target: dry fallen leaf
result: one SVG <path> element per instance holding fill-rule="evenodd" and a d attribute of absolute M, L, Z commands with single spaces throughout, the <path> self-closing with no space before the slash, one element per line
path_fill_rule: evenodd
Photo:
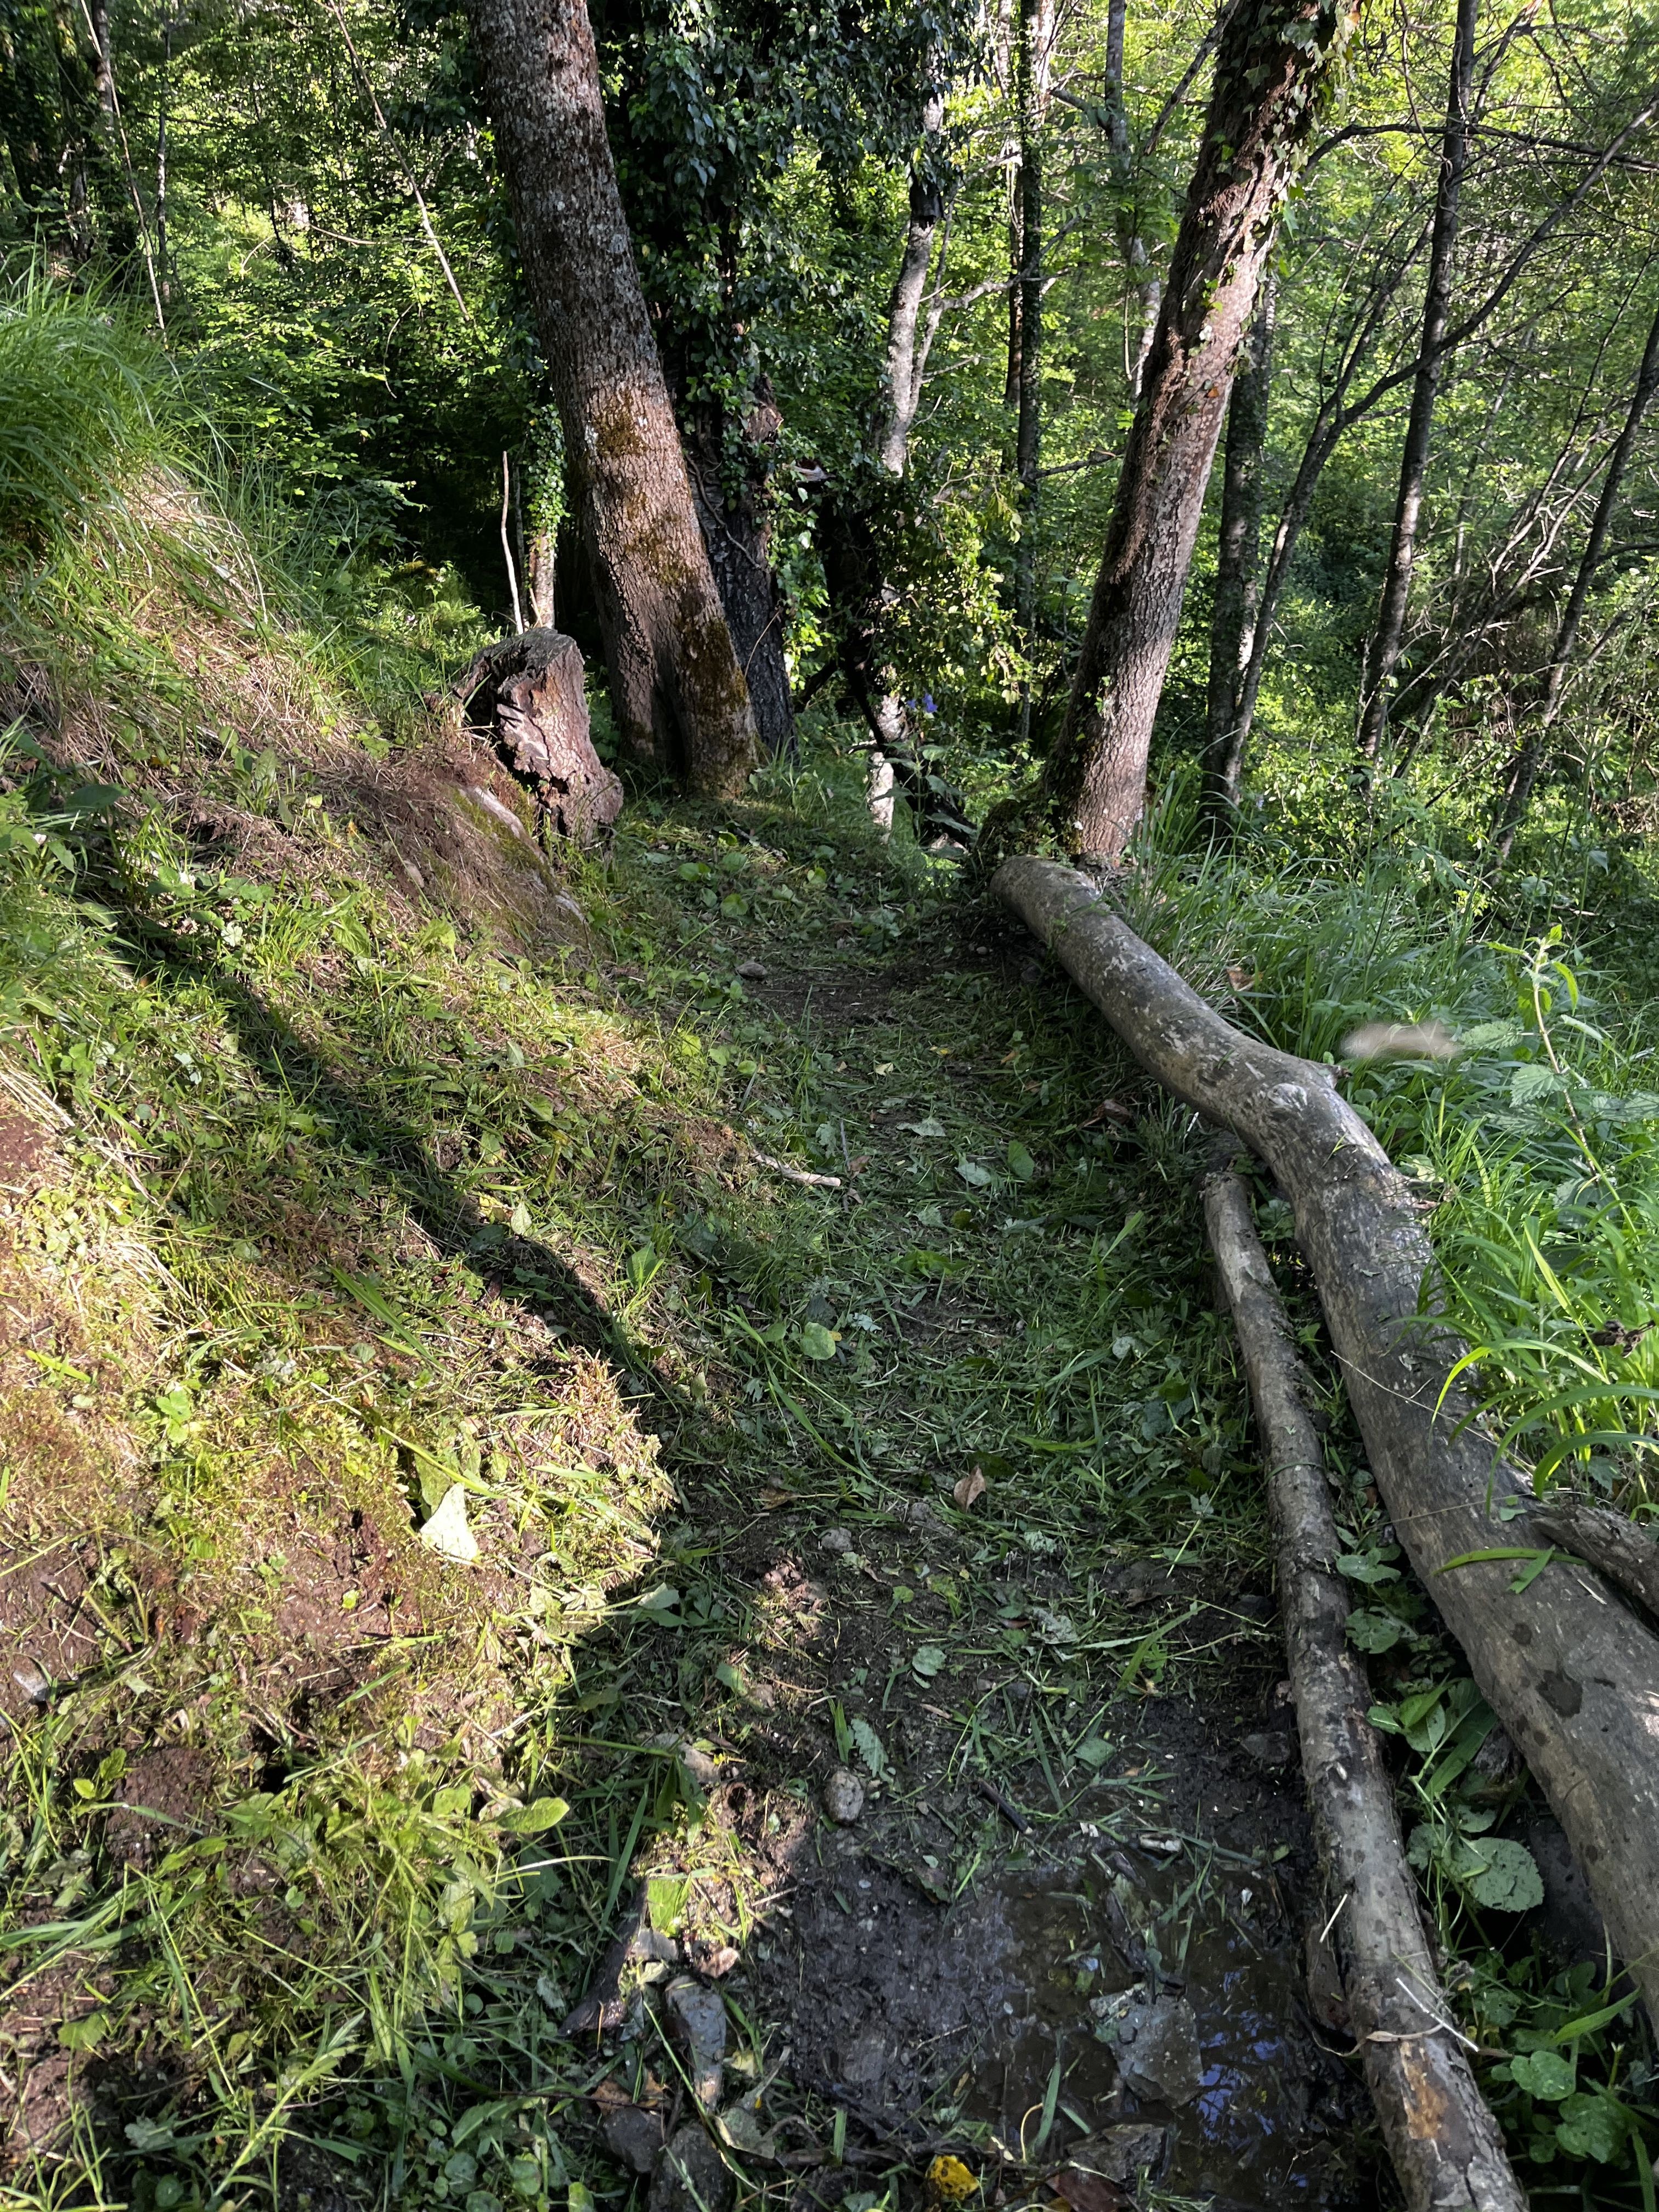
<path fill-rule="evenodd" d="M 1133 1127 L 1136 1119 L 1134 1109 L 1122 1102 L 1109 1097 L 1079 1127 L 1085 1129 L 1095 1126 L 1103 1120 L 1126 1128 Z"/>
<path fill-rule="evenodd" d="M 958 1509 L 965 1510 L 987 1492 L 988 1484 L 979 1467 L 975 1466 L 969 1474 L 958 1480 L 953 1487 L 952 1497 Z"/>
<path fill-rule="evenodd" d="M 1241 965 L 1229 965 L 1225 971 L 1228 981 L 1236 989 L 1249 990 L 1253 988 L 1256 980 L 1253 971 Z"/>
<path fill-rule="evenodd" d="M 1050 2176 L 1048 2183 L 1058 2199 L 1073 2212 L 1122 2212 L 1133 2201 L 1127 2191 L 1104 2176 L 1075 2166 L 1068 2166 Z"/>

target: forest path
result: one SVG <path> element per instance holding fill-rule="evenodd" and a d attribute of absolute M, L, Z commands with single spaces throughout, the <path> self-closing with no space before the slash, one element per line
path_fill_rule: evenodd
<path fill-rule="evenodd" d="M 1049 2173 L 1084 2212 L 1103 2212 L 1150 2163 L 1149 2203 L 1352 2207 L 1374 2202 L 1363 2096 L 1310 2033 L 1298 1954 L 1311 1863 L 1242 1389 L 1211 1289 L 1176 1119 L 1112 1059 L 1085 1006 L 1011 936 L 987 943 L 943 871 L 875 846 L 849 806 L 797 788 L 788 806 L 669 816 L 618 847 L 623 908 L 642 917 L 613 983 L 641 1018 L 663 1006 L 721 1062 L 736 1127 L 774 1167 L 726 1200 L 659 1206 L 652 1252 L 670 1252 L 628 1319 L 643 1365 L 654 1340 L 695 1367 L 700 1405 L 651 1414 L 684 1510 L 662 1534 L 649 1601 L 611 1620 L 575 1659 L 580 1704 L 611 1748 L 569 1760 L 558 1785 L 574 1808 L 561 1837 L 594 1850 L 614 1920 L 642 1881 L 653 1923 L 727 2000 L 727 2099 L 761 2090 L 726 2134 L 763 2152 L 746 2170 L 769 2197 L 793 2185 L 803 2205 L 869 2204 L 945 2148 L 1031 2163 L 1002 2184 L 1012 2203 Z M 659 2005 L 620 2011 L 611 2150 L 684 2124 L 690 2099 Z M 838 1826 L 823 1808 L 838 1769 L 856 1778 L 860 1816 Z"/>

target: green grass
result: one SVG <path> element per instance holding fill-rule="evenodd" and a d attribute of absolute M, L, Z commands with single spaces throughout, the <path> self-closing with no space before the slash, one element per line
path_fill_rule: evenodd
<path fill-rule="evenodd" d="M 641 798 L 606 860 L 562 860 L 556 888 L 461 797 L 417 692 L 472 619 L 445 580 L 329 561 L 348 526 L 262 507 L 258 475 L 156 454 L 137 416 L 125 495 L 15 550 L 0 581 L 0 672 L 17 713 L 0 811 L 0 1124 L 34 1154 L 3 1202 L 0 1484 L 9 1613 L 44 1680 L 6 1735 L 0 1816 L 2 2062 L 64 2084 L 61 2120 L 4 2186 L 19 2206 L 283 2204 L 324 2186 L 374 2205 L 572 2206 L 626 2185 L 595 2144 L 590 2098 L 603 2063 L 558 2032 L 637 1879 L 656 1875 L 698 1939 L 745 1947 L 768 1925 L 755 1840 L 810 1824 L 817 1772 L 836 1753 L 881 1784 L 886 1848 L 934 1895 L 1157 1820 L 1172 1778 L 1132 1748 L 1163 1701 L 1196 1698 L 1243 1727 L 1273 1694 L 1275 1632 L 1234 1601 L 1267 1585 L 1267 1547 L 1242 1379 L 1205 1271 L 1188 1117 L 1149 1091 L 1082 1003 L 902 838 L 880 846 L 860 809 L 858 759 L 829 724 L 723 814 Z M 1135 899 L 1146 932 L 1233 1015 L 1293 1049 L 1332 1055 L 1358 1019 L 1443 1018 L 1471 1038 L 1458 1061 L 1358 1069 L 1349 1090 L 1430 1199 L 1445 1307 L 1480 1346 L 1493 1413 L 1533 1459 L 1642 1503 L 1655 1218 L 1641 1030 L 1613 975 L 1567 978 L 1565 946 L 1510 954 L 1486 941 L 1481 895 L 1424 841 L 1362 866 L 1249 844 L 1232 864 L 1191 857 L 1176 791 L 1144 848 Z M 1650 2129 L 1646 2031 L 1620 2015 L 1552 2042 L 1597 2008 L 1590 1984 L 1559 1978 L 1477 1893 L 1480 1856 L 1499 1810 L 1447 1756 L 1490 1725 L 1397 1560 L 1328 1373 L 1329 1449 L 1382 1705 L 1396 1724 L 1425 1881 L 1465 2017 L 1510 2053 L 1492 2081 L 1527 2154 L 1632 2206 L 1632 2129 Z M 416 1532 L 456 1486 L 484 1549 L 477 1569 L 441 1565 Z M 1322 1342 L 1280 1206 L 1261 1210 L 1316 1368 Z M 735 2001 L 735 2062 L 767 2078 L 781 2031 Z M 1150 1612 L 1119 1594 L 1120 1571 L 1149 1564 L 1194 1577 Z M 647 2012 L 619 2078 L 674 2064 Z M 783 2081 L 767 2094 L 819 2139 L 835 2116 Z M 1561 2096 L 1517 2058 L 1571 2046 L 1577 2071 Z M 746 1830 L 709 1796 L 708 1761 L 755 1801 Z M 986 2149 L 946 2093 L 929 2124 Z M 979 1794 L 988 1783 L 1024 1808 L 1028 1843 Z M 460 841 L 449 863 L 418 841 L 430 815 Z M 1202 1838 L 1182 1911 L 1216 1876 Z M 840 1184 L 780 1178 L 759 1153 Z"/>

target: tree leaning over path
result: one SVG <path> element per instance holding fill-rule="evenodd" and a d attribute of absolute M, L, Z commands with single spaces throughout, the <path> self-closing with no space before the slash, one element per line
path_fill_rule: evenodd
<path fill-rule="evenodd" d="M 1314 123 L 1358 13 L 1358 0 L 1240 0 L 1221 40 L 1206 123 L 1127 442 L 1074 683 L 1060 739 L 1047 764 L 1036 802 L 1066 850 L 1115 860 L 1141 813 L 1152 726 L 1169 664 L 1203 502 L 1230 392 L 1285 200 L 1302 161 Z"/>
<path fill-rule="evenodd" d="M 470 0 L 470 18 L 517 228 L 518 246 L 562 424 L 605 639 L 613 708 L 623 742 L 637 757 L 662 759 L 702 795 L 734 796 L 756 763 L 750 699 L 701 534 L 678 428 L 639 282 L 604 119 L 594 43 L 585 0 Z"/>

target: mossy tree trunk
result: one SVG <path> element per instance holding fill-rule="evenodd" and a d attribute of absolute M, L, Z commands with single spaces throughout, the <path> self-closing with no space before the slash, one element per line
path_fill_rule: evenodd
<path fill-rule="evenodd" d="M 1061 736 L 1046 767 L 1039 803 L 1067 850 L 1116 859 L 1142 812 L 1152 725 L 1170 658 L 1203 501 L 1231 385 L 1285 199 L 1298 170 L 1319 107 L 1358 13 L 1358 0 L 1240 0 L 1220 43 L 1208 113 L 1119 479 L 1115 505 Z"/>
<path fill-rule="evenodd" d="M 618 733 L 635 755 L 663 761 L 703 795 L 734 796 L 755 764 L 754 725 L 748 690 L 702 539 L 678 428 L 635 267 L 603 113 L 594 41 L 584 0 L 470 0 L 471 21 L 517 228 L 518 246 L 570 459 L 571 482 L 592 572 Z"/>

